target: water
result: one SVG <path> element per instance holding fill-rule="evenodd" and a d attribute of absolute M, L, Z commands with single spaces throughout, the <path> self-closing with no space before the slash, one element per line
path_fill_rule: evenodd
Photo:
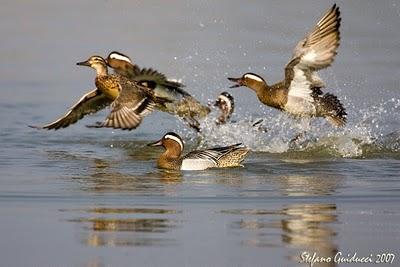
<path fill-rule="evenodd" d="M 393 267 L 399 265 L 400 219 L 400 164 L 399 88 L 400 4 L 396 1 L 338 1 L 343 16 L 341 45 L 334 65 L 321 74 L 328 85 L 328 91 L 338 95 L 347 109 L 349 122 L 344 129 L 336 130 L 320 119 L 312 121 L 308 131 L 298 143 L 289 146 L 289 140 L 307 125 L 259 104 L 253 92 L 243 88 L 228 90 L 235 96 L 237 109 L 231 125 L 215 127 L 210 119 L 206 121 L 204 133 L 198 136 L 170 115 L 158 113 L 151 114 L 137 131 L 127 132 L 105 129 L 89 129 L 83 126 L 102 119 L 106 113 L 102 112 L 84 119 L 74 126 L 54 132 L 32 130 L 25 125 L 49 122 L 65 112 L 82 94 L 93 87 L 94 71 L 74 65 L 93 54 L 105 55 L 114 49 L 128 54 L 141 66 L 154 67 L 171 77 L 182 79 L 189 92 L 204 102 L 213 99 L 230 85 L 226 78 L 252 71 L 272 82 L 282 78 L 283 69 L 294 46 L 332 3 L 328 1 L 305 1 L 300 2 L 186 1 L 140 1 L 136 2 L 72 1 L 4 1 L 0 10 L 1 51 L 0 82 L 1 89 L 0 210 L 2 221 L 0 225 L 0 257 L 4 266 L 310 266 L 300 262 L 302 253 L 316 254 L 322 257 L 332 257 L 340 251 L 344 257 L 358 256 L 376 258 L 379 253 L 394 253 Z M 175 173 L 155 169 L 155 160 L 161 151 L 144 146 L 172 129 L 183 136 L 189 149 L 242 142 L 252 149 L 244 168 Z M 373 264 L 331 263 L 313 266 L 368 266 Z M 264 119 L 262 126 L 267 132 L 248 126 L 260 118 Z"/>

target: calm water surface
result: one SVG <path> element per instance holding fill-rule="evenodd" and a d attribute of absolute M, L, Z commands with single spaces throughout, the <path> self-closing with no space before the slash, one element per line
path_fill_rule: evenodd
<path fill-rule="evenodd" d="M 303 128 L 303 124 L 260 104 L 252 92 L 243 88 L 230 89 L 226 77 L 237 76 L 249 71 L 258 73 L 272 83 L 280 79 L 293 47 L 311 28 L 326 9 L 333 4 L 329 1 L 213 1 L 97 1 L 3 1 L 0 11 L 1 50 L 0 84 L 2 95 L 0 99 L 0 215 L 0 250 L 1 266 L 310 266 L 301 262 L 301 253 L 333 258 L 339 251 L 344 256 L 376 257 L 379 253 L 392 253 L 396 256 L 391 266 L 400 266 L 400 120 L 399 78 L 400 74 L 400 3 L 396 1 L 337 1 L 342 11 L 342 41 L 335 64 L 321 74 L 328 84 L 328 90 L 339 97 L 347 108 L 350 120 L 344 129 L 337 130 L 320 120 L 313 121 L 308 132 L 298 144 L 288 146 L 289 140 Z M 65 112 L 82 94 L 93 87 L 94 71 L 74 65 L 93 54 L 107 55 L 111 50 L 118 50 L 131 56 L 140 66 L 155 67 L 170 77 L 182 79 L 188 91 L 205 103 L 213 99 L 223 90 L 229 90 L 236 99 L 235 123 L 221 127 L 214 126 L 211 118 L 203 123 L 204 133 L 200 135 L 193 133 L 174 117 L 156 112 L 148 117 L 138 130 L 130 132 L 88 129 L 85 125 L 103 119 L 105 112 L 91 116 L 66 129 L 48 132 L 31 129 L 27 125 L 49 122 Z M 172 129 L 185 137 L 188 149 L 242 142 L 253 150 L 242 168 L 179 173 L 156 170 L 155 160 L 161 151 L 144 146 Z M 313 266 L 380 266 L 373 264 L 349 264 L 332 262 Z M 266 133 L 250 127 L 251 122 L 262 117 Z"/>

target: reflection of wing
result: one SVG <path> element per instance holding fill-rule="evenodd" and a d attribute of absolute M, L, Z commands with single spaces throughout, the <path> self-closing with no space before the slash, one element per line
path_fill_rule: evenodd
<path fill-rule="evenodd" d="M 126 130 L 131 130 L 137 128 L 140 124 L 144 116 L 151 112 L 154 109 L 155 105 L 151 95 L 150 95 L 135 84 L 131 82 L 124 83 L 124 87 L 121 91 L 119 96 L 112 105 L 113 109 L 104 122 L 98 124 L 90 127 L 100 128 L 103 127 L 116 128 Z"/>
<path fill-rule="evenodd" d="M 286 85 L 289 89 L 289 98 L 292 97 L 294 101 L 300 101 L 313 102 L 314 100 L 312 96 L 314 88 L 320 88 L 325 86 L 323 82 L 316 72 L 321 69 L 328 67 L 333 61 L 336 54 L 340 39 L 340 34 L 339 30 L 340 24 L 340 12 L 338 7 L 335 4 L 321 19 L 317 24 L 313 31 L 303 40 L 299 42 L 293 52 L 293 56 L 289 63 L 285 66 L 285 77 Z"/>
<path fill-rule="evenodd" d="M 111 104 L 112 101 L 99 91 L 96 89 L 86 94 L 73 106 L 70 109 L 64 116 L 53 122 L 49 124 L 42 126 L 30 126 L 32 127 L 42 129 L 48 129 L 48 130 L 52 129 L 56 130 L 62 128 L 68 127 L 70 125 L 75 123 L 86 115 L 97 112 L 102 109 Z"/>

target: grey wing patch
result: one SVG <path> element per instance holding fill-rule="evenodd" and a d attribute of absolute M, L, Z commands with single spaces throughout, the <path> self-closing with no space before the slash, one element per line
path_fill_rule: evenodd
<path fill-rule="evenodd" d="M 65 115 L 53 122 L 43 126 L 29 126 L 34 128 L 51 130 L 52 129 L 56 130 L 62 128 L 68 127 L 70 125 L 75 123 L 86 115 L 94 113 L 110 105 L 113 102 L 98 90 L 96 89 L 89 92 L 82 97 L 77 103 L 73 105 Z"/>
<path fill-rule="evenodd" d="M 141 90 L 139 87 L 132 83 L 127 83 L 121 91 L 120 96 L 112 103 L 113 108 L 111 112 L 107 117 L 104 122 L 98 124 L 90 127 L 94 127 L 98 128 L 105 127 L 113 128 L 117 129 L 130 130 L 134 129 L 138 127 L 142 121 L 144 116 L 148 115 L 150 112 L 154 110 L 155 104 L 150 95 L 146 94 L 146 92 Z"/>
<path fill-rule="evenodd" d="M 222 147 L 212 148 L 204 150 L 193 151 L 185 155 L 183 159 L 200 159 L 207 160 L 212 162 L 216 165 L 218 165 L 218 161 L 220 158 L 233 150 L 238 148 L 242 146 L 242 144 L 241 143 L 230 146 L 224 147 Z"/>

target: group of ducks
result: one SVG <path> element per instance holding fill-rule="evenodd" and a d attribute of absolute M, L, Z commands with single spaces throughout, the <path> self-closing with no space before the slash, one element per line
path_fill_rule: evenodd
<path fill-rule="evenodd" d="M 201 131 L 199 120 L 203 119 L 211 112 L 210 105 L 203 105 L 183 89 L 184 85 L 178 81 L 170 80 L 164 75 L 156 70 L 138 67 L 127 55 L 113 51 L 105 58 L 98 56 L 92 56 L 87 60 L 76 65 L 92 67 L 96 72 L 95 89 L 85 94 L 64 116 L 49 124 L 42 126 L 33 126 L 36 128 L 57 130 L 75 123 L 86 115 L 97 112 L 110 105 L 111 111 L 104 121 L 88 126 L 96 128 L 108 127 L 116 129 L 131 130 L 139 126 L 145 116 L 155 109 L 172 114 L 180 118 L 197 131 Z M 329 93 L 323 94 L 322 89 L 326 86 L 316 72 L 331 65 L 337 52 L 340 39 L 339 29 L 341 20 L 339 8 L 335 5 L 325 13 L 310 33 L 298 43 L 293 52 L 293 56 L 285 67 L 285 78 L 276 84 L 268 85 L 264 79 L 255 73 L 247 73 L 238 78 L 227 78 L 235 84 L 231 88 L 243 86 L 252 89 L 263 104 L 288 113 L 296 117 L 323 117 L 336 127 L 344 126 L 346 122 L 346 111 L 336 96 Z M 232 167 L 239 166 L 250 150 L 241 144 L 195 151 L 183 156 L 184 143 L 180 136 L 172 132 L 168 132 L 160 140 L 148 145 L 153 146 L 162 146 L 165 150 L 158 160 L 158 167 L 166 169 L 181 170 L 201 170 L 214 167 Z M 221 115 L 216 119 L 216 124 L 222 124 L 227 123 L 234 109 L 234 99 L 228 92 L 222 92 L 214 105 L 221 110 Z M 108 67 L 114 70 L 114 74 L 109 74 Z"/>

